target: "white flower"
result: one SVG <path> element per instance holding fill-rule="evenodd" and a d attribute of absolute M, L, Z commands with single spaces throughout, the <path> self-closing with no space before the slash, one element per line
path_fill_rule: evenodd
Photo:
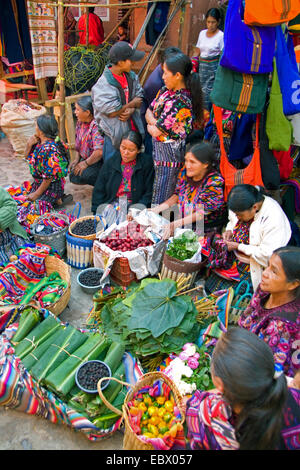
<path fill-rule="evenodd" d="M 185 348 L 184 352 L 188 357 L 193 356 L 196 352 L 196 347 L 194 345 L 190 345 L 190 344 Z"/>
<path fill-rule="evenodd" d="M 193 370 L 188 366 L 184 366 L 184 368 L 182 370 L 182 375 L 183 375 L 189 378 L 193 375 Z"/>

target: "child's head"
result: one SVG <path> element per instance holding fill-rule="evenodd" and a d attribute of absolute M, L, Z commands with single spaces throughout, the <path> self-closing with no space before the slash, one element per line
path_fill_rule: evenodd
<path fill-rule="evenodd" d="M 273 449 L 277 446 L 282 424 L 283 409 L 287 396 L 287 384 L 284 374 L 276 377 L 273 353 L 270 347 L 260 338 L 247 330 L 236 327 L 231 327 L 219 339 L 213 352 L 211 366 L 212 379 L 215 385 L 221 392 L 234 410 L 239 410 L 237 423 L 235 430 L 241 449 L 255 450 L 262 449 Z"/>
<path fill-rule="evenodd" d="M 127 30 L 125 26 L 124 25 L 120 25 L 118 28 L 118 31 L 119 35 L 123 35 L 127 33 Z"/>

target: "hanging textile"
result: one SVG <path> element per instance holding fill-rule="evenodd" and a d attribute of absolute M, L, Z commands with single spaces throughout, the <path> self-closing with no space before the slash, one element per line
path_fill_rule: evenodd
<path fill-rule="evenodd" d="M 48 77 L 57 76 L 58 72 L 57 60 L 58 54 L 56 30 L 56 24 L 54 16 L 55 12 L 55 8 L 44 3 L 38 3 L 28 0 L 27 1 L 30 31 L 35 78 L 39 79 Z"/>
<path fill-rule="evenodd" d="M 29 31 L 26 9 L 25 0 L 1 0 L 1 11 L 0 20 L 2 51 L 5 55 L 11 64 L 17 62 L 21 62 L 32 57 L 32 52 Z"/>

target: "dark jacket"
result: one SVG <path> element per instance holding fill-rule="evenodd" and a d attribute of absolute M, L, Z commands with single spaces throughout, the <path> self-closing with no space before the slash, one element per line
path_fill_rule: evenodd
<path fill-rule="evenodd" d="M 99 205 L 102 204 L 109 204 L 116 199 L 116 195 L 120 186 L 122 180 L 121 155 L 119 151 L 104 163 L 99 173 L 93 190 L 92 201 L 92 206 L 91 210 L 95 214 Z M 151 203 L 154 178 L 154 169 L 152 156 L 144 153 L 140 153 L 137 155 L 136 164 L 132 175 L 131 188 L 132 205 L 137 204 L 142 204 L 147 207 L 150 207 Z"/>

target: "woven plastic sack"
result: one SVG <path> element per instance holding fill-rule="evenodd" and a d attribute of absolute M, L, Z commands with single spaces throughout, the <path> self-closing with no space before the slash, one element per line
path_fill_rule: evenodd
<path fill-rule="evenodd" d="M 32 103 L 22 99 L 12 99 L 5 103 L 2 108 L 0 119 L 0 123 L 2 130 L 8 138 L 14 150 L 16 157 L 24 157 L 27 143 L 30 137 L 35 134 L 36 126 L 36 119 L 41 115 L 46 113 L 46 108 L 35 103 Z"/>

